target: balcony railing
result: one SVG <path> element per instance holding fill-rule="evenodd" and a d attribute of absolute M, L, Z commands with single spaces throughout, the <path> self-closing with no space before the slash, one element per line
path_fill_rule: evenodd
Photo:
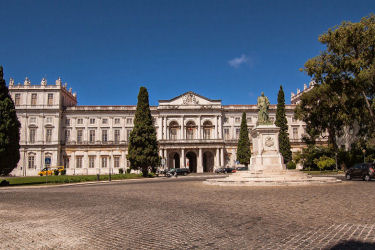
<path fill-rule="evenodd" d="M 68 141 L 66 142 L 62 141 L 61 144 L 66 145 L 124 145 L 128 143 L 127 141 L 79 141 L 81 142 L 75 141 Z"/>

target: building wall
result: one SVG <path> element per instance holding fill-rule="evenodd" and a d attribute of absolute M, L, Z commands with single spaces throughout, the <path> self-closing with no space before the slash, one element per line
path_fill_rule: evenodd
<path fill-rule="evenodd" d="M 21 123 L 21 159 L 17 168 L 11 173 L 16 176 L 37 175 L 38 171 L 46 166 L 45 158 L 51 158 L 51 167 L 65 165 L 67 170 L 67 174 L 97 174 L 118 173 L 119 168 L 127 169 L 130 165 L 126 159 L 128 143 L 128 137 L 133 127 L 134 117 L 136 106 L 77 106 L 76 95 L 61 84 L 61 79 L 57 80 L 55 85 L 47 85 L 44 79 L 40 85 L 31 85 L 28 79 L 22 84 L 14 85 L 11 79 L 9 88 L 12 97 L 16 103 L 17 114 Z M 227 166 L 236 167 L 236 149 L 241 122 L 242 112 L 246 112 L 249 131 L 256 126 L 258 111 L 256 105 L 222 105 L 220 100 L 212 100 L 191 92 L 182 95 L 169 100 L 160 100 L 158 106 L 150 107 L 158 139 L 160 155 L 165 161 L 164 168 L 172 168 L 179 162 L 179 167 L 188 167 L 195 172 L 212 171 L 216 168 Z M 292 118 L 295 105 L 286 105 L 286 111 L 289 128 L 289 133 L 293 151 L 300 150 L 303 145 L 301 139 L 304 132 L 304 123 Z M 276 105 L 270 105 L 270 120 L 275 120 Z M 32 131 L 36 131 L 34 141 L 30 138 Z M 33 94 L 38 96 L 35 104 L 32 100 Z M 53 93 L 53 100 L 47 100 Z M 120 133 L 117 139 L 115 133 Z M 35 160 L 30 163 L 30 158 Z"/>

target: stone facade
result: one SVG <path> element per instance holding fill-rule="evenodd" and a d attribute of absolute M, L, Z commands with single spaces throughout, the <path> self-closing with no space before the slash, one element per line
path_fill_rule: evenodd
<path fill-rule="evenodd" d="M 16 106 L 18 117 L 21 123 L 21 158 L 17 167 L 11 174 L 19 176 L 30 176 L 35 175 L 46 166 L 65 166 L 68 174 L 105 174 L 109 172 L 118 173 L 120 168 L 126 169 L 130 166 L 126 159 L 129 135 L 132 130 L 136 106 L 78 106 L 76 94 L 58 79 L 54 85 L 48 85 L 44 78 L 40 85 L 32 85 L 27 77 L 23 84 L 14 84 L 13 78 L 9 82 L 9 89 Z M 151 106 L 151 111 L 156 129 L 159 146 L 160 155 L 165 168 L 182 167 L 188 167 L 193 172 L 211 172 L 220 167 L 227 166 L 236 167 L 236 149 L 240 128 L 242 112 L 246 112 L 249 132 L 255 127 L 257 119 L 257 105 L 222 105 L 221 100 L 212 100 L 192 92 L 188 92 L 169 100 L 160 100 L 158 106 Z M 289 126 L 289 133 L 293 152 L 300 150 L 304 145 L 301 139 L 304 132 L 304 126 L 303 122 L 293 119 L 294 105 L 286 105 L 286 113 Z M 275 118 L 276 105 L 270 105 L 270 117 L 273 122 Z"/>

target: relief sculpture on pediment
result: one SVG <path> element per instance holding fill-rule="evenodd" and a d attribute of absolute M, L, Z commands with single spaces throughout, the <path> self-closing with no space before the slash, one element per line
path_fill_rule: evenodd
<path fill-rule="evenodd" d="M 187 105 L 188 104 L 198 104 L 199 102 L 194 94 L 190 93 L 186 94 L 183 98 L 183 104 Z"/>

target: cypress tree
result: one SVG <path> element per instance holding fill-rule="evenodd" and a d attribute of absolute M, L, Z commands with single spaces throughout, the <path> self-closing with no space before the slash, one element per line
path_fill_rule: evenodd
<path fill-rule="evenodd" d="M 247 123 L 246 114 L 247 113 L 243 112 L 242 117 L 240 132 L 238 144 L 237 149 L 237 161 L 238 161 L 242 164 L 244 164 L 247 168 L 250 161 L 251 153 L 250 146 L 250 142 L 249 137 Z"/>
<path fill-rule="evenodd" d="M 158 147 L 156 135 L 156 131 L 152 121 L 151 111 L 149 105 L 149 99 L 147 90 L 145 87 L 141 87 L 138 96 L 138 100 L 137 107 L 135 115 L 134 124 L 134 128 L 130 134 L 129 140 L 128 153 L 127 157 L 130 162 L 132 168 L 141 170 L 144 177 L 148 176 L 148 171 L 149 167 L 155 168 L 159 163 Z"/>
<path fill-rule="evenodd" d="M 20 158 L 20 154 L 19 152 L 20 146 L 19 142 L 20 138 L 20 134 L 19 133 L 21 125 L 18 120 L 16 112 L 14 103 L 10 95 L 3 76 L 3 68 L 4 67 L 0 66 L 0 175 L 7 175 L 16 167 L 18 162 Z"/>
<path fill-rule="evenodd" d="M 282 87 L 280 84 L 280 89 L 278 93 L 278 100 L 275 125 L 279 127 L 280 129 L 278 138 L 279 140 L 279 149 L 284 159 L 284 163 L 286 163 L 292 160 L 292 155 L 288 131 L 288 126 L 286 117 L 285 106 L 285 101 L 284 92 Z"/>

